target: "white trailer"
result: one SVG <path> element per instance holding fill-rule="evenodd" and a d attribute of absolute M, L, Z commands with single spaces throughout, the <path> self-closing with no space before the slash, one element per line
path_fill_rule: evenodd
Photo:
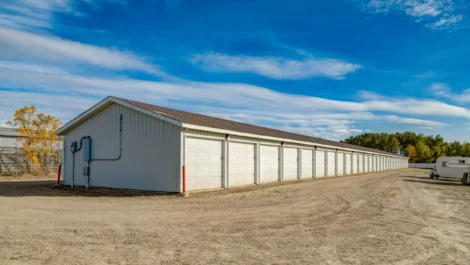
<path fill-rule="evenodd" d="M 436 166 L 435 167 L 430 175 L 431 179 L 442 177 L 449 178 L 460 179 L 465 186 L 470 184 L 469 174 L 470 168 L 470 157 L 439 157 L 436 162 Z"/>

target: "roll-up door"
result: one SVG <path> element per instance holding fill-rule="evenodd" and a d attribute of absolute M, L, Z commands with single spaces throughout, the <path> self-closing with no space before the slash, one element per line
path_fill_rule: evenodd
<path fill-rule="evenodd" d="M 297 179 L 298 177 L 298 149 L 296 148 L 284 147 L 283 152 L 283 180 L 290 180 Z"/>
<path fill-rule="evenodd" d="M 338 176 L 343 175 L 344 175 L 344 154 L 342 153 L 338 153 L 337 156 L 337 174 Z"/>
<path fill-rule="evenodd" d="M 229 154 L 228 185 L 232 187 L 235 186 L 240 186 L 254 184 L 255 182 L 255 144 L 245 143 L 229 142 Z"/>
<path fill-rule="evenodd" d="M 345 162 L 344 160 L 345 165 L 345 169 L 344 174 L 348 175 L 351 174 L 351 154 L 345 154 Z"/>
<path fill-rule="evenodd" d="M 315 163 L 316 169 L 316 177 L 324 177 L 325 175 L 325 152 L 323 151 L 318 151 L 317 149 L 316 154 L 316 159 Z"/>
<path fill-rule="evenodd" d="M 364 172 L 363 165 L 363 155 L 358 155 L 358 173 L 362 173 Z"/>
<path fill-rule="evenodd" d="M 328 152 L 327 163 L 328 161 L 328 175 L 326 176 L 335 176 L 335 169 L 336 165 L 335 156 L 335 152 Z"/>
<path fill-rule="evenodd" d="M 220 188 L 222 187 L 222 142 L 218 140 L 213 140 L 193 138 L 187 137 L 185 143 L 185 162 L 187 177 L 186 175 L 187 190 L 198 190 Z"/>
<path fill-rule="evenodd" d="M 279 181 L 279 147 L 276 146 L 260 145 L 260 158 L 259 156 L 260 164 L 260 183 Z"/>
<path fill-rule="evenodd" d="M 370 156 L 366 155 L 364 157 L 364 172 L 369 172 L 369 157 Z"/>
<path fill-rule="evenodd" d="M 369 172 L 372 172 L 373 171 L 372 166 L 373 166 L 372 163 L 372 156 L 370 156 L 368 157 L 369 165 Z"/>
<path fill-rule="evenodd" d="M 302 154 L 301 156 L 302 172 L 302 178 L 312 178 L 313 176 L 313 150 L 303 149 L 301 150 Z"/>
<path fill-rule="evenodd" d="M 358 156 L 357 154 L 353 154 L 352 167 L 352 173 L 355 174 L 358 172 Z"/>

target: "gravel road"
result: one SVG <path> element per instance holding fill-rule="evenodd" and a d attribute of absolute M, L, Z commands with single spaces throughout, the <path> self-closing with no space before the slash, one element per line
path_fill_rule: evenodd
<path fill-rule="evenodd" d="M 188 197 L 97 190 L 91 191 L 75 191 L 52 188 L 53 180 L 20 181 L 0 181 L 0 264 L 245 264 L 470 264 L 470 188 L 452 180 L 432 180 L 427 177 L 428 171 L 415 169 L 401 170 L 334 178 L 328 178 L 216 192 L 192 194 Z"/>

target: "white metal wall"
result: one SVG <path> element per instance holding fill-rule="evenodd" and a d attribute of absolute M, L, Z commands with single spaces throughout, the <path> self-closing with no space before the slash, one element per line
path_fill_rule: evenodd
<path fill-rule="evenodd" d="M 64 136 L 64 145 L 63 180 L 65 185 L 70 185 L 72 180 L 72 158 L 70 147 L 71 141 L 79 141 L 84 136 L 91 136 L 92 142 L 92 158 L 117 158 L 119 154 L 119 120 L 122 113 L 122 155 L 119 161 L 92 161 L 90 168 L 91 185 L 97 187 L 104 187 L 180 192 L 180 160 L 181 132 L 180 128 L 174 125 L 120 105 L 113 104 L 70 131 Z M 75 185 L 84 186 L 87 178 L 83 175 L 83 168 L 85 164 L 83 150 L 75 153 Z"/>

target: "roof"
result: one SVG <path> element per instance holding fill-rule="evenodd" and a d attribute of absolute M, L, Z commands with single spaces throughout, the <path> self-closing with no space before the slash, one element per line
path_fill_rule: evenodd
<path fill-rule="evenodd" d="M 375 149 L 319 138 L 298 134 L 288 132 L 260 126 L 243 123 L 209 116 L 200 114 L 183 111 L 154 105 L 122 98 L 112 97 L 110 96 L 83 113 L 65 125 L 57 131 L 57 134 L 62 135 L 73 128 L 92 115 L 100 111 L 112 102 L 129 106 L 137 110 L 162 119 L 182 127 L 191 128 L 187 125 L 193 125 L 211 129 L 216 129 L 264 137 L 265 136 L 278 139 L 284 139 L 293 141 L 304 142 L 331 147 L 343 149 L 351 149 L 359 151 L 375 153 L 398 157 L 399 155 Z"/>
<path fill-rule="evenodd" d="M 121 98 L 118 98 L 121 100 L 138 107 L 161 114 L 169 118 L 185 123 L 207 127 L 227 130 L 259 135 L 269 136 L 279 138 L 290 139 L 298 141 L 308 142 L 333 146 L 340 148 L 354 149 L 369 152 L 380 153 L 397 156 L 397 154 L 387 152 L 375 149 L 340 142 L 298 134 L 288 132 L 265 127 L 248 124 L 224 119 L 204 115 L 200 114 L 183 111 L 173 109 L 154 105 Z"/>
<path fill-rule="evenodd" d="M 10 127 L 0 127 L 0 135 L 2 136 L 6 136 L 15 137 L 19 136 L 19 134 L 16 130 L 16 128 Z"/>

